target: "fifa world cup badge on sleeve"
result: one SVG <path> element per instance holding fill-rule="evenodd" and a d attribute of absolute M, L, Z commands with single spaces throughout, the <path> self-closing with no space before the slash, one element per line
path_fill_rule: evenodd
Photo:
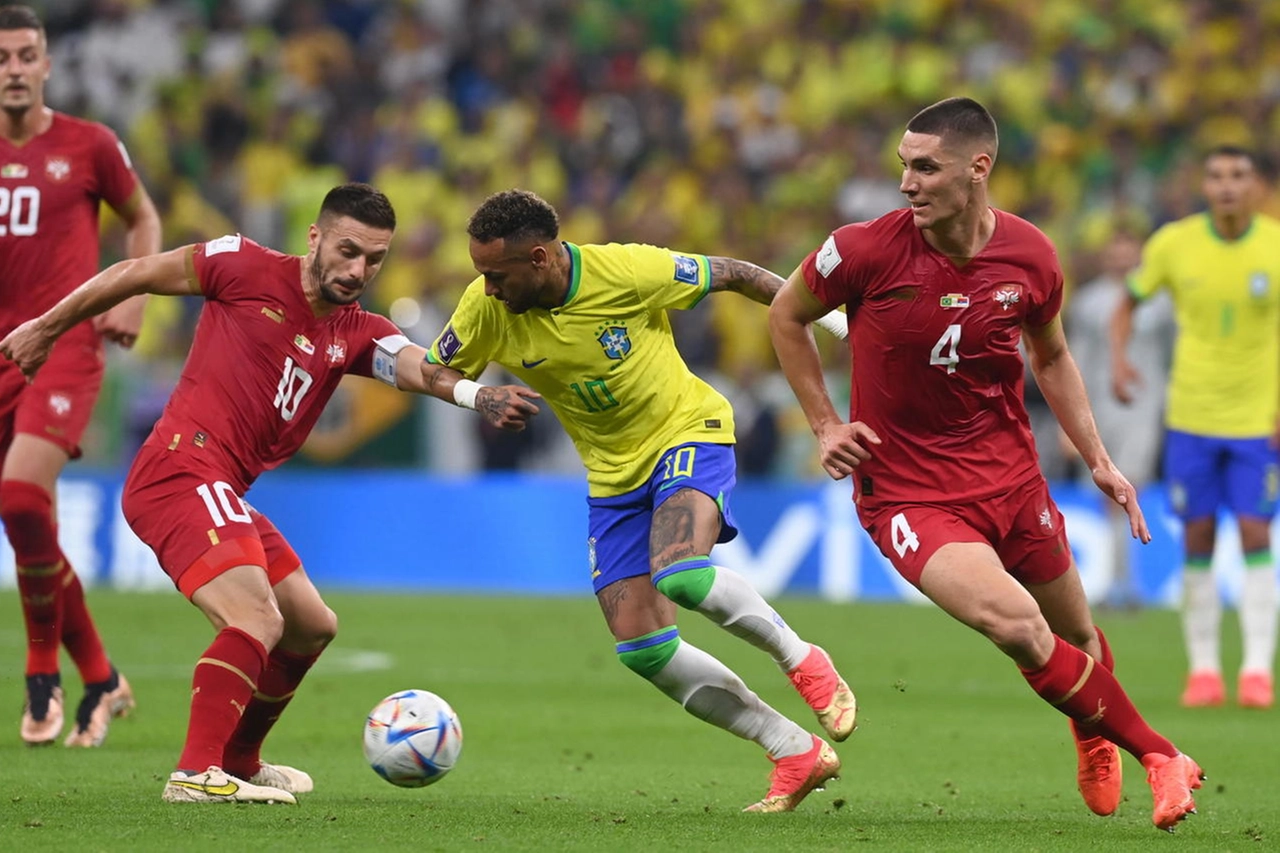
<path fill-rule="evenodd" d="M 675 268 L 674 277 L 675 280 L 684 283 L 694 285 L 698 284 L 699 274 L 699 269 L 698 262 L 693 258 L 681 255 L 674 255 Z"/>
<path fill-rule="evenodd" d="M 825 278 L 841 263 L 842 258 L 837 248 L 834 235 L 830 235 L 822 245 L 815 259 L 815 265 L 819 273 Z"/>

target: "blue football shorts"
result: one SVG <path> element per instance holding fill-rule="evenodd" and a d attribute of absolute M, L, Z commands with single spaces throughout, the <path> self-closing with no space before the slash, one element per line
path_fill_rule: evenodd
<path fill-rule="evenodd" d="M 653 513 L 665 500 L 683 489 L 693 489 L 711 497 L 720 507 L 722 522 L 718 542 L 730 542 L 739 532 L 729 507 L 729 498 L 736 481 L 736 461 L 732 445 L 692 442 L 670 448 L 663 454 L 646 484 L 629 492 L 617 496 L 588 498 L 589 520 L 588 557 L 593 589 L 597 593 L 610 584 L 621 579 L 649 574 L 649 539 Z"/>
<path fill-rule="evenodd" d="M 1280 482 L 1280 458 L 1267 437 L 1251 438 L 1222 438 L 1169 430 L 1166 434 L 1164 471 L 1169 490 L 1170 505 L 1177 516 L 1185 521 L 1215 517 L 1220 509 L 1225 508 L 1238 517 L 1270 518 L 1275 513 Z"/>

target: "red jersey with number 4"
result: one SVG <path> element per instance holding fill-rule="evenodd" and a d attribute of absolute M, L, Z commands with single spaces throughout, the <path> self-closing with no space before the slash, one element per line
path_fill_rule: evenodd
<path fill-rule="evenodd" d="M 1023 399 L 1024 364 L 1018 347 L 1022 326 L 1039 327 L 1052 321 L 1061 308 L 1063 276 L 1052 243 L 1038 228 L 1011 214 L 997 210 L 995 229 L 988 246 L 962 268 L 927 244 L 906 208 L 874 220 L 840 227 L 801 266 L 808 289 L 828 308 L 848 305 L 852 359 L 851 419 L 864 421 L 884 442 L 870 448 L 873 457 L 855 471 L 855 499 L 865 507 L 908 502 L 969 502 L 1014 488 L 1039 474 L 1038 461 Z"/>
<path fill-rule="evenodd" d="M 239 235 L 228 235 L 194 247 L 194 270 L 206 300 L 182 375 L 147 443 L 163 446 L 184 455 L 196 455 L 225 473 L 232 486 L 242 495 L 259 474 L 282 463 L 295 453 L 306 438 L 345 373 L 371 376 L 375 340 L 400 332 L 388 319 L 349 304 L 320 319 L 315 316 L 301 287 L 302 258 L 267 249 Z"/>
<path fill-rule="evenodd" d="M 120 143 L 112 132 L 102 125 L 55 112 L 49 129 L 20 146 L 0 137 L 0 336 L 26 320 L 38 316 L 99 270 L 99 208 L 102 200 L 120 208 L 134 192 L 138 180 Z"/>

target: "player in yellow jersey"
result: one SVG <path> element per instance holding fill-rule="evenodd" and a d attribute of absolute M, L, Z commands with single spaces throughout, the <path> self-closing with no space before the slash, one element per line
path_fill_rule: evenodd
<path fill-rule="evenodd" d="M 1244 149 L 1222 145 L 1205 157 L 1203 187 L 1209 210 L 1163 226 L 1147 241 L 1140 266 L 1129 279 L 1130 299 L 1119 304 L 1112 325 L 1113 384 L 1116 395 L 1126 402 L 1140 376 L 1125 354 L 1137 302 L 1166 287 L 1174 299 L 1178 334 L 1170 376 L 1166 420 L 1165 472 L 1172 507 L 1184 522 L 1184 630 L 1190 673 L 1181 703 L 1189 707 L 1219 705 L 1225 700 L 1219 648 L 1220 600 L 1211 568 L 1219 509 L 1229 510 L 1238 521 L 1246 571 L 1239 606 L 1244 649 L 1236 697 L 1241 706 L 1266 708 L 1273 704 L 1273 666 L 1277 629 L 1277 586 L 1270 537 L 1280 474 L 1276 449 L 1280 392 L 1280 222 L 1255 212 L 1263 192 L 1255 155 Z"/>
<path fill-rule="evenodd" d="M 589 475 L 589 565 L 593 586 L 622 662 L 697 717 L 761 745 L 774 763 L 769 792 L 748 811 L 788 811 L 839 772 L 840 762 L 830 746 L 766 704 L 721 662 L 681 639 L 675 623 L 676 604 L 698 612 L 772 656 L 836 742 L 846 739 L 854 728 L 855 698 L 822 649 L 801 639 L 741 576 L 710 561 L 711 546 L 737 535 L 728 500 L 735 481 L 733 414 L 727 399 L 687 369 L 676 348 L 666 310 L 691 308 L 711 292 L 732 290 L 767 305 L 783 282 L 777 275 L 741 260 L 675 252 L 640 244 L 577 245 L 559 240 L 559 218 L 551 205 L 531 192 L 512 190 L 493 195 L 475 211 L 468 225 L 472 260 L 480 275 L 466 290 L 448 324 L 429 351 L 422 372 L 432 394 L 479 411 L 492 426 L 521 430 L 545 398 L 573 440 Z M 498 362 L 530 386 L 483 386 L 474 381 L 491 362 Z M 847 333 L 843 313 L 827 318 L 828 330 Z"/>

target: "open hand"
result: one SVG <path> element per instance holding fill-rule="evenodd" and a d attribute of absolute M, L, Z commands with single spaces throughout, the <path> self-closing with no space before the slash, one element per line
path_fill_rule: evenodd
<path fill-rule="evenodd" d="M 491 426 L 511 431 L 522 431 L 540 410 L 534 401 L 542 398 L 537 392 L 523 386 L 515 385 L 483 386 L 478 390 L 476 398 L 476 409 Z"/>
<path fill-rule="evenodd" d="M 1137 499 L 1136 490 L 1130 483 L 1109 460 L 1106 464 L 1092 470 L 1093 480 L 1100 490 L 1124 509 L 1128 517 L 1132 536 L 1145 544 L 1151 542 L 1151 535 Z"/>

